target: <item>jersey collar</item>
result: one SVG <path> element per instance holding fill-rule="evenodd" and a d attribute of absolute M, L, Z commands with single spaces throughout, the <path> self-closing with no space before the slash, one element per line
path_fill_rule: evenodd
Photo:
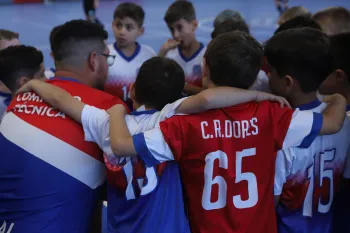
<path fill-rule="evenodd" d="M 139 54 L 141 47 L 139 44 L 140 43 L 135 42 L 136 44 L 136 48 L 132 55 L 128 57 L 129 56 L 127 56 L 117 47 L 117 43 L 115 41 L 114 46 L 114 47 L 118 54 L 125 60 L 129 62 L 131 61 Z"/>
<path fill-rule="evenodd" d="M 177 47 L 178 49 L 179 54 L 182 59 L 186 62 L 188 62 L 192 60 L 201 52 L 204 47 L 205 46 L 201 43 L 200 42 L 200 47 L 198 49 L 193 55 L 188 58 L 185 57 L 181 50 L 179 46 Z"/>
<path fill-rule="evenodd" d="M 322 102 L 318 99 L 315 100 L 309 103 L 303 105 L 297 106 L 298 109 L 302 111 L 306 110 L 310 110 L 315 108 L 319 106 L 319 104 L 320 106 Z"/>
<path fill-rule="evenodd" d="M 49 80 L 56 80 L 69 81 L 79 83 L 81 84 L 81 82 L 76 79 L 68 77 L 54 77 Z"/>
<path fill-rule="evenodd" d="M 147 114 L 148 115 L 154 114 L 154 113 L 158 111 L 156 109 L 146 110 L 144 105 L 143 105 L 136 110 L 130 113 L 130 115 L 134 115 L 135 116 Z"/>

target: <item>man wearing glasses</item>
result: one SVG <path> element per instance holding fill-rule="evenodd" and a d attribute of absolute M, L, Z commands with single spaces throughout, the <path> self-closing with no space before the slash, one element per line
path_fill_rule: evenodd
<path fill-rule="evenodd" d="M 0 145 L 2 149 L 0 168 L 0 231 L 15 233 L 62 233 L 84 233 L 89 232 L 93 214 L 105 180 L 105 168 L 103 162 L 102 152 L 96 144 L 84 141 L 84 133 L 80 124 L 49 106 L 35 93 L 26 93 L 16 96 L 11 102 L 0 126 Z M 101 91 L 107 79 L 108 67 L 114 63 L 114 57 L 110 55 L 105 42 L 108 36 L 106 31 L 98 25 L 82 20 L 73 20 L 55 28 L 50 38 L 51 47 L 57 71 L 55 77 L 47 82 L 66 90 L 72 95 L 86 103 L 101 109 L 107 109 L 117 104 L 123 104 L 121 100 Z"/>

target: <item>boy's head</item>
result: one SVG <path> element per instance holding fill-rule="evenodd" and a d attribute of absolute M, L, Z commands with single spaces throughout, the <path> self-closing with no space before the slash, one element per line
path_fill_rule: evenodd
<path fill-rule="evenodd" d="M 252 36 L 240 31 L 231 32 L 225 33 L 215 38 L 209 43 L 203 59 L 203 83 L 207 83 L 208 87 L 221 86 L 228 86 L 246 89 L 248 89 L 254 84 L 263 62 L 263 50 L 261 45 Z"/>
<path fill-rule="evenodd" d="M 113 30 L 118 46 L 126 47 L 136 42 L 137 38 L 144 33 L 144 29 L 143 25 L 145 16 L 145 13 L 141 6 L 134 3 L 126 2 L 118 5 L 114 12 L 112 26 Z"/>
<path fill-rule="evenodd" d="M 333 58 L 332 72 L 322 84 L 319 89 L 321 94 L 330 94 L 339 93 L 344 95 L 348 94 L 348 90 L 350 86 L 350 32 L 346 33 L 335 35 L 330 37 L 331 51 Z"/>
<path fill-rule="evenodd" d="M 312 15 L 305 7 L 301 6 L 295 6 L 290 8 L 289 8 L 285 11 L 284 12 L 280 17 L 278 23 L 280 25 L 295 17 L 299 16 L 303 16 L 309 18 L 311 18 Z"/>
<path fill-rule="evenodd" d="M 265 56 L 267 57 L 267 61 L 271 69 L 271 73 L 269 75 L 270 80 L 269 81 L 271 91 L 276 94 L 289 98 L 298 93 L 307 93 L 316 92 L 318 88 L 332 70 L 332 57 L 330 53 L 330 44 L 328 36 L 319 30 L 308 28 L 299 28 L 280 32 L 273 36 L 267 43 L 265 49 Z"/>
<path fill-rule="evenodd" d="M 279 28 L 273 33 L 275 34 L 280 33 L 278 32 L 289 30 L 289 29 L 302 28 L 306 27 L 315 29 L 320 30 L 321 30 L 321 28 L 319 24 L 315 21 L 309 17 L 301 16 L 297 16 L 287 21 L 279 26 Z"/>
<path fill-rule="evenodd" d="M 2 29 L 0 29 L 0 50 L 4 49 L 10 46 L 20 45 L 19 37 L 18 33 L 13 32 L 8 30 Z"/>
<path fill-rule="evenodd" d="M 154 109 L 161 110 L 166 104 L 171 103 L 179 99 L 185 84 L 185 77 L 183 69 L 173 60 L 167 58 L 157 57 L 153 57 L 142 64 L 138 73 L 135 84 L 131 87 L 131 99 L 139 104 L 154 108 Z"/>
<path fill-rule="evenodd" d="M 350 32 L 350 11 L 347 9 L 343 7 L 331 7 L 315 13 L 312 18 L 317 22 L 319 23 L 322 28 L 322 32 L 323 31 L 328 35 L 334 35 L 345 32 Z"/>
<path fill-rule="evenodd" d="M 236 21 L 244 21 L 244 19 L 240 13 L 240 12 L 233 10 L 229 9 L 225 9 L 218 14 L 214 20 L 213 24 L 214 28 L 215 28 L 222 23 L 226 21 L 231 21 L 229 20 Z"/>
<path fill-rule="evenodd" d="M 227 20 L 221 23 L 216 26 L 211 34 L 212 39 L 222 34 L 229 32 L 236 31 L 236 30 L 244 32 L 249 35 L 250 34 L 248 26 L 244 20 L 239 20 L 241 21 L 235 20 L 237 21 L 231 20 Z"/>
<path fill-rule="evenodd" d="M 195 38 L 195 31 L 198 25 L 198 21 L 196 19 L 196 15 L 195 10 L 193 5 L 190 1 L 180 0 L 174 2 L 168 9 L 164 17 L 164 19 L 174 39 L 182 43 L 179 45 L 182 47 L 188 47 L 192 42 Z"/>
<path fill-rule="evenodd" d="M 18 45 L 20 46 L 12 46 L 0 51 L 0 73 L 1 81 L 14 93 L 22 86 L 27 82 L 32 79 L 45 79 L 44 71 L 43 58 L 42 53 L 35 48 L 30 46 Z"/>

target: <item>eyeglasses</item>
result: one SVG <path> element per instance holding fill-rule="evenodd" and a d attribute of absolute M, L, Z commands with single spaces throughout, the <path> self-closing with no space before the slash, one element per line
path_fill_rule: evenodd
<path fill-rule="evenodd" d="M 106 57 L 108 66 L 112 66 L 114 63 L 116 56 L 117 55 L 111 55 L 103 53 L 96 53 L 97 55 L 101 55 L 105 57 Z"/>

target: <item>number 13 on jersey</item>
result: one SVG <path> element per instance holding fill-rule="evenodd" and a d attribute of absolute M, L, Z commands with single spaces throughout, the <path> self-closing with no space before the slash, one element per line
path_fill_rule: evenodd
<path fill-rule="evenodd" d="M 219 150 L 208 154 L 205 159 L 206 164 L 204 170 L 204 188 L 202 196 L 202 207 L 206 210 L 211 210 L 224 208 L 227 205 L 234 205 L 235 208 L 240 209 L 250 208 L 255 206 L 258 201 L 258 193 L 257 180 L 255 174 L 251 172 L 242 172 L 242 166 L 244 163 L 244 157 L 255 156 L 256 154 L 256 148 L 251 148 L 236 152 L 235 156 L 231 157 L 231 159 L 235 159 L 235 180 L 225 180 L 225 178 L 221 176 L 213 176 L 214 166 L 214 161 L 218 159 L 219 167 L 223 169 L 228 169 L 228 157 L 226 153 Z M 236 184 L 242 181 L 247 181 L 248 199 L 243 201 L 241 195 L 236 195 L 231 198 L 227 199 L 227 187 L 228 183 L 232 182 Z M 218 197 L 216 201 L 211 201 L 212 189 L 213 185 L 218 185 Z M 227 200 L 232 200 L 232 202 L 227 203 Z"/>

